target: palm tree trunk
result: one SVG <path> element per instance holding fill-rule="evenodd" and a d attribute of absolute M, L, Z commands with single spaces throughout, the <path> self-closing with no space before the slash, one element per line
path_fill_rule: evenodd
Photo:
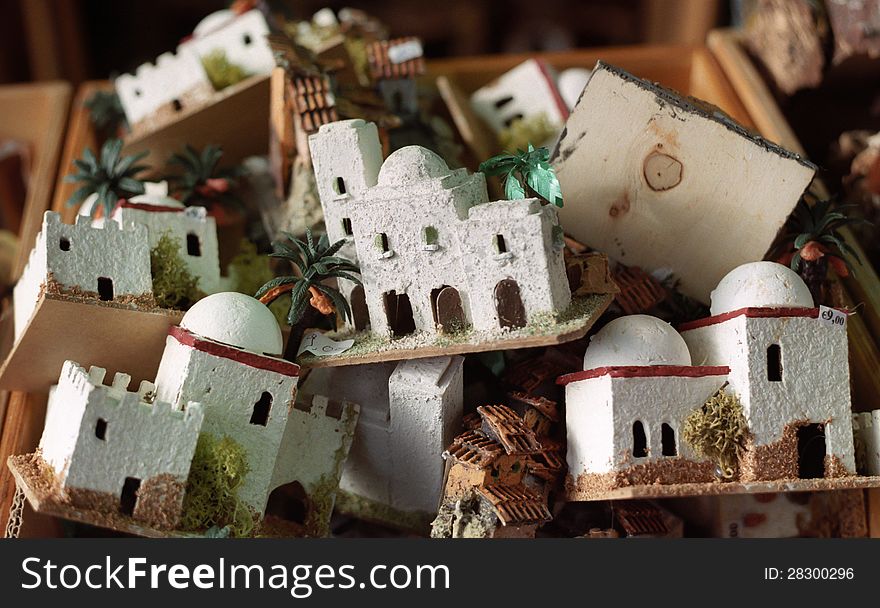
<path fill-rule="evenodd" d="M 307 305 L 302 317 L 298 323 L 291 327 L 290 334 L 284 352 L 283 358 L 294 363 L 304 334 L 307 329 L 317 326 L 323 316 L 320 312 L 310 305 Z"/>

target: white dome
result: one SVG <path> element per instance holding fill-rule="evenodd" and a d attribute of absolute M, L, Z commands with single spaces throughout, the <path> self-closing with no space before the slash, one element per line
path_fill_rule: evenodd
<path fill-rule="evenodd" d="M 159 182 L 145 182 L 145 193 L 131 197 L 127 200 L 134 203 L 167 207 L 184 208 L 184 204 L 178 200 L 168 195 L 168 184 L 164 181 Z"/>
<path fill-rule="evenodd" d="M 404 185 L 409 183 L 448 176 L 451 172 L 445 161 L 435 153 L 421 146 L 413 145 L 401 148 L 389 155 L 382 165 L 378 178 L 378 184 L 387 186 Z"/>
<path fill-rule="evenodd" d="M 277 356 L 281 355 L 283 343 L 281 330 L 274 316 L 266 306 L 251 296 L 234 292 L 224 292 L 208 296 L 199 301 L 186 312 L 180 324 L 181 327 L 199 336 L 256 353 Z"/>
<path fill-rule="evenodd" d="M 716 315 L 748 307 L 801 307 L 812 308 L 814 304 L 809 289 L 799 275 L 786 266 L 773 262 L 761 261 L 741 265 L 730 272 L 721 280 L 711 295 L 711 303 L 710 314 Z"/>
<path fill-rule="evenodd" d="M 685 341 L 671 325 L 655 317 L 648 315 L 631 315 L 618 318 L 610 322 L 592 337 L 584 357 L 584 369 L 588 370 L 602 367 L 666 365 L 684 366 L 691 365 L 691 356 Z"/>

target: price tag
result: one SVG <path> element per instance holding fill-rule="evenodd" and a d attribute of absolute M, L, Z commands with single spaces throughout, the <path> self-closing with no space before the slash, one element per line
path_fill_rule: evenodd
<path fill-rule="evenodd" d="M 319 331 L 306 332 L 298 349 L 297 356 L 307 351 L 312 353 L 317 356 L 329 356 L 341 354 L 352 347 L 354 343 L 353 339 L 346 340 L 337 342 L 326 337 Z"/>
<path fill-rule="evenodd" d="M 846 327 L 847 313 L 841 311 L 834 308 L 824 306 L 820 306 L 818 319 L 820 323 L 837 327 L 844 328 Z"/>

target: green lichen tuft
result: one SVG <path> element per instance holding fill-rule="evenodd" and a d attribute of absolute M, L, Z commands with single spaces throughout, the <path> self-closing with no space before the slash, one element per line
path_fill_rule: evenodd
<path fill-rule="evenodd" d="M 244 80 L 251 75 L 239 65 L 230 62 L 224 50 L 220 49 L 215 49 L 202 58 L 202 63 L 209 79 L 215 90 L 219 91 Z"/>
<path fill-rule="evenodd" d="M 722 388 L 701 407 L 690 414 L 685 421 L 683 429 L 683 438 L 699 457 L 712 459 L 717 463 L 722 477 L 729 479 L 734 477 L 738 469 L 738 461 L 748 435 L 747 421 L 744 416 L 742 406 L 737 396 L 726 394 Z"/>
<path fill-rule="evenodd" d="M 237 494 L 249 470 L 243 447 L 228 436 L 218 440 L 212 434 L 202 433 L 199 437 L 189 474 L 183 505 L 182 528 L 186 530 L 202 530 L 214 528 L 228 528 L 230 536 L 241 537 L 250 535 L 255 528 L 256 518 L 248 506 L 239 500 Z"/>
<path fill-rule="evenodd" d="M 551 122 L 544 112 L 531 116 L 513 120 L 510 125 L 499 133 L 499 142 L 503 150 L 513 151 L 518 150 L 526 150 L 531 142 L 537 146 L 546 142 L 555 137 L 559 130 Z"/>
<path fill-rule="evenodd" d="M 169 232 L 162 235 L 157 244 L 151 251 L 151 271 L 154 296 L 158 305 L 163 308 L 171 308 L 185 310 L 191 306 L 205 295 L 198 287 L 198 279 L 192 275 L 180 255 L 178 246 Z"/>

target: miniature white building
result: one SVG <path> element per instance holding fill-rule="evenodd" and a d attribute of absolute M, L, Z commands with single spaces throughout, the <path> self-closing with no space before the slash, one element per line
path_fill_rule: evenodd
<path fill-rule="evenodd" d="M 747 479 L 764 480 L 798 476 L 805 463 L 802 453 L 799 463 L 799 443 L 814 441 L 814 446 L 824 444 L 824 460 L 819 467 L 827 478 L 855 473 L 851 410 L 847 336 L 845 328 L 822 322 L 808 289 L 798 275 L 785 266 L 771 262 L 756 262 L 738 267 L 725 276 L 712 294 L 712 316 L 679 327 L 695 361 L 705 365 L 726 365 L 732 370 L 728 378 L 730 390 L 739 396 L 753 441 L 743 464 L 743 474 Z"/>
<path fill-rule="evenodd" d="M 188 473 L 203 420 L 201 404 L 190 402 L 184 411 L 173 409 L 169 403 L 153 400 L 155 385 L 142 381 L 138 392 L 128 392 L 129 376 L 117 373 L 111 386 L 103 385 L 105 369 L 93 367 L 87 372 L 73 361 L 66 361 L 50 399 L 45 427 L 40 443 L 42 457 L 52 468 L 61 487 L 76 506 L 119 511 L 160 528 L 173 528 L 179 520 Z"/>
<path fill-rule="evenodd" d="M 27 264 L 14 290 L 15 328 L 16 339 L 21 336 L 36 306 L 42 291 L 48 289 L 78 293 L 82 295 L 96 294 L 101 300 L 108 301 L 128 296 L 135 298 L 152 295 L 152 282 L 150 270 L 150 249 L 146 227 L 142 225 L 109 223 L 106 227 L 93 227 L 88 217 L 78 216 L 75 224 L 63 224 L 58 213 L 48 211 L 44 214 L 42 228 L 37 236 Z"/>
<path fill-rule="evenodd" d="M 358 119 L 324 124 L 309 142 L 330 242 L 345 239 L 348 245 L 339 252 L 359 262 L 364 291 L 355 290 L 350 282 L 342 281 L 341 288 L 355 310 L 355 328 L 362 329 L 370 322 L 373 332 L 398 336 L 416 331 L 435 333 L 450 325 L 472 325 L 478 332 L 525 325 L 535 314 L 560 312 L 570 304 L 570 295 L 561 252 L 564 245 L 555 207 L 541 204 L 537 199 L 489 202 L 483 174 L 468 175 L 466 169 L 450 170 L 439 156 L 419 146 L 408 146 L 395 151 L 383 163 L 376 125 Z M 369 320 L 357 314 L 365 307 Z"/>
<path fill-rule="evenodd" d="M 514 120 L 532 117 L 543 114 L 550 124 L 561 129 L 569 114 L 568 106 L 561 96 L 556 83 L 556 76 L 551 67 L 541 60 L 530 59 L 515 67 L 473 93 L 470 100 L 472 108 L 496 134 L 508 127 Z M 546 142 L 533 142 L 538 146 Z"/>
<path fill-rule="evenodd" d="M 262 513 L 265 507 L 282 440 L 294 402 L 300 366 L 279 358 L 282 351 L 282 335 L 276 320 L 268 308 L 253 298 L 242 294 L 227 292 L 206 297 L 195 304 L 184 316 L 179 327 L 170 328 L 156 380 L 158 397 L 180 408 L 190 401 L 203 402 L 205 410 L 204 432 L 219 437 L 228 436 L 244 448 L 250 471 L 239 491 L 239 498 L 257 513 Z"/>
<path fill-rule="evenodd" d="M 863 468 L 864 474 L 875 476 L 880 475 L 880 409 L 867 412 L 853 413 L 852 423 L 856 440 L 856 459 Z"/>
<path fill-rule="evenodd" d="M 180 44 L 176 53 L 165 53 L 157 58 L 155 65 L 147 63 L 140 66 L 134 74 L 124 74 L 116 78 L 114 84 L 128 122 L 134 132 L 157 127 L 173 119 L 177 113 L 208 104 L 215 93 L 201 60 L 215 50 L 223 50 L 230 62 L 241 67 L 249 74 L 268 74 L 275 66 L 274 58 L 266 37 L 269 32 L 265 19 L 258 9 L 238 15 L 227 9 L 206 16 L 195 29 L 193 36 Z"/>
<path fill-rule="evenodd" d="M 463 405 L 463 356 L 421 359 L 401 362 L 313 369 L 304 385 L 304 391 L 350 401 L 360 404 L 360 415 L 353 443 L 339 488 L 368 505 L 381 507 L 368 514 L 373 517 L 407 515 L 428 521 L 436 512 L 442 492 L 443 464 L 437 457 L 451 442 L 460 424 Z"/>
<path fill-rule="evenodd" d="M 682 326 L 680 335 L 662 321 L 641 314 L 614 320 L 594 336 L 584 358 L 585 371 L 561 377 L 558 382 L 565 385 L 570 500 L 588 498 L 598 490 L 628 485 L 712 481 L 715 464 L 697 459 L 690 447 L 679 440 L 683 421 L 722 387 L 741 401 L 749 435 L 740 464 L 739 479 L 746 482 L 804 477 L 837 477 L 855 473 L 850 407 L 846 330 L 820 321 L 804 282 L 792 270 L 769 261 L 742 265 L 722 280 L 712 295 L 712 316 Z"/>
<path fill-rule="evenodd" d="M 154 249 L 163 235 L 167 234 L 177 243 L 179 256 L 193 276 L 197 278 L 199 288 L 207 294 L 215 293 L 220 287 L 219 249 L 215 219 L 208 215 L 204 207 L 186 207 L 179 201 L 169 196 L 167 182 L 146 183 L 146 193 L 120 201 L 111 218 L 121 225 L 138 224 L 147 226 L 150 250 Z"/>

